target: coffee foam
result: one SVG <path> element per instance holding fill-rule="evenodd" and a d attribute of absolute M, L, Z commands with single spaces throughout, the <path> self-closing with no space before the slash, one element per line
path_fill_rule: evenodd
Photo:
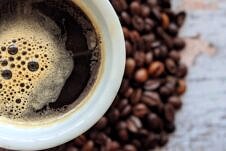
<path fill-rule="evenodd" d="M 0 51 L 0 72 L 11 71 L 11 78 L 7 79 L 0 75 L 0 113 L 5 116 L 9 116 L 11 118 L 20 118 L 42 108 L 52 102 L 56 101 L 66 81 L 73 69 L 73 60 L 70 54 L 66 49 L 64 45 L 64 38 L 59 39 L 53 36 L 54 35 L 60 34 L 60 30 L 53 21 L 43 16 L 41 21 L 33 16 L 29 16 L 17 15 L 21 17 L 14 18 L 11 20 L 6 20 L 0 24 L 0 46 L 3 48 Z M 19 51 L 13 55 L 9 53 L 9 47 L 16 47 Z M 9 74 L 5 75 L 9 77 Z"/>

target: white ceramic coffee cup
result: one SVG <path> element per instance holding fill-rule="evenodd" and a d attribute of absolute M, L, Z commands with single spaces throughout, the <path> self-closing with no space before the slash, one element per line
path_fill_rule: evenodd
<path fill-rule="evenodd" d="M 0 147 L 16 150 L 37 150 L 51 148 L 69 141 L 83 133 L 96 123 L 103 115 L 109 107 L 114 99 L 120 86 L 123 75 L 125 62 L 125 47 L 123 35 L 119 20 L 110 3 L 108 0 L 71 0 L 76 4 L 81 7 L 84 12 L 88 15 L 97 27 L 102 37 L 102 64 L 98 76 L 97 81 L 87 97 L 78 105 L 73 109 L 67 113 L 54 119 L 41 122 L 18 122 L 16 123 L 3 118 L 0 119 Z"/>

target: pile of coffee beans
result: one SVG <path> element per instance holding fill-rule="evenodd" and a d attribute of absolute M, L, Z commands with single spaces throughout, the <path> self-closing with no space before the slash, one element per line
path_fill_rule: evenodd
<path fill-rule="evenodd" d="M 186 84 L 184 79 L 187 73 L 187 69 L 185 65 L 180 62 L 180 52 L 185 46 L 185 42 L 178 35 L 179 30 L 183 23 L 186 15 L 184 12 L 174 13 L 171 9 L 171 5 L 170 0 L 110 0 L 119 17 L 122 25 L 125 38 L 127 56 L 125 73 L 120 90 L 113 104 L 106 114 L 99 121 L 96 125 L 87 132 L 74 140 L 58 148 L 58 150 L 65 150 L 65 146 L 68 151 L 146 151 L 166 144 L 168 140 L 168 135 L 175 130 L 175 114 L 176 110 L 180 109 L 182 104 L 180 96 L 186 91 Z"/>

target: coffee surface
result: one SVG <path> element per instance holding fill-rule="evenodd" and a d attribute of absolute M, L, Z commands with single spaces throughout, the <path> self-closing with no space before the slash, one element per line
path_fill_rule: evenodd
<path fill-rule="evenodd" d="M 58 1 L 54 0 L 42 1 L 27 0 L 21 1 L 5 0 L 7 1 L 0 1 L 0 48 L 0 89 L 0 115 L 13 119 L 30 119 L 44 118 L 56 116 L 69 110 L 74 105 L 80 101 L 86 96 L 95 81 L 100 61 L 100 51 L 99 40 L 94 27 L 86 15 L 74 4 L 69 1 Z"/>

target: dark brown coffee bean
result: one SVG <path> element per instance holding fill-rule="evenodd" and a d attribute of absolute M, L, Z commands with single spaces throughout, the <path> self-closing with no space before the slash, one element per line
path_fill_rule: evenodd
<path fill-rule="evenodd" d="M 122 94 L 127 91 L 127 90 L 129 87 L 129 80 L 123 79 L 120 89 L 120 93 Z"/>
<path fill-rule="evenodd" d="M 144 89 L 149 91 L 153 91 L 159 88 L 161 84 L 161 81 L 159 80 L 147 80 L 149 81 L 145 82 Z"/>
<path fill-rule="evenodd" d="M 145 104 L 141 103 L 140 103 L 136 105 L 135 105 L 133 109 L 133 115 L 138 116 L 136 117 L 141 117 L 141 118 L 148 114 L 149 110 L 147 106 Z"/>
<path fill-rule="evenodd" d="M 148 47 L 149 50 L 151 47 L 151 43 L 154 42 L 155 38 L 155 35 L 153 34 L 145 34 L 147 35 L 143 35 L 142 38 L 145 43 Z M 150 45 L 150 46 L 149 47 L 149 45 Z"/>
<path fill-rule="evenodd" d="M 124 117 L 129 115 L 132 111 L 132 107 L 129 105 L 128 105 L 124 108 L 122 109 L 124 110 L 122 110 L 120 115 Z"/>
<path fill-rule="evenodd" d="M 181 50 L 185 48 L 185 41 L 181 38 L 175 38 L 173 42 L 173 48 L 177 50 Z"/>
<path fill-rule="evenodd" d="M 106 151 L 118 151 L 120 147 L 120 144 L 119 143 L 115 141 L 112 141 L 105 146 L 107 146 L 106 149 L 107 147 Z M 104 150 L 103 149 L 103 151 L 104 151 Z"/>
<path fill-rule="evenodd" d="M 137 16 L 134 16 L 132 19 L 132 23 L 134 28 L 139 31 L 142 31 L 144 29 L 145 25 L 144 21 L 141 17 Z"/>
<path fill-rule="evenodd" d="M 152 63 L 153 59 L 153 54 L 150 52 L 149 51 L 146 55 L 145 59 L 145 63 L 149 65 L 150 64 Z"/>
<path fill-rule="evenodd" d="M 166 59 L 165 63 L 166 69 L 167 69 L 169 73 L 174 74 L 176 74 L 177 70 L 177 66 L 175 62 L 173 61 L 175 60 L 170 59 Z"/>
<path fill-rule="evenodd" d="M 137 1 L 133 1 L 130 5 L 130 10 L 132 14 L 136 15 L 140 15 L 141 11 L 141 6 L 139 2 Z"/>
<path fill-rule="evenodd" d="M 93 151 L 94 145 L 93 141 L 88 141 L 83 147 L 81 150 L 82 151 Z"/>
<path fill-rule="evenodd" d="M 123 141 L 127 141 L 129 138 L 128 131 L 125 129 L 120 130 L 118 131 L 118 135 L 119 139 Z"/>
<path fill-rule="evenodd" d="M 126 145 L 125 145 L 123 149 L 123 151 L 137 151 L 136 147 L 134 145 L 130 144 Z"/>
<path fill-rule="evenodd" d="M 139 67 L 143 66 L 145 62 L 145 57 L 146 57 L 144 52 L 140 51 L 138 53 L 137 51 L 134 55 L 134 58 L 136 62 L 136 65 Z"/>
<path fill-rule="evenodd" d="M 119 110 L 115 108 L 111 110 L 108 114 L 108 116 L 109 122 L 113 123 L 117 121 L 118 121 L 118 120 L 120 116 Z"/>
<path fill-rule="evenodd" d="M 149 32 L 150 31 L 154 28 L 155 24 L 154 21 L 149 18 L 145 18 L 144 23 L 144 30 Z"/>
<path fill-rule="evenodd" d="M 164 73 L 165 69 L 164 64 L 162 62 L 156 61 L 154 62 L 149 65 L 148 72 L 150 76 L 154 77 L 158 77 L 162 75 Z"/>
<path fill-rule="evenodd" d="M 130 32 L 130 40 L 134 43 L 140 42 L 141 41 L 141 37 L 138 31 L 134 30 L 133 30 L 131 31 Z"/>
<path fill-rule="evenodd" d="M 95 126 L 96 129 L 100 130 L 106 127 L 108 123 L 108 119 L 106 117 L 102 117 L 97 123 Z"/>
<path fill-rule="evenodd" d="M 186 17 L 186 13 L 185 12 L 181 12 L 177 14 L 176 18 L 176 22 L 179 27 L 181 27 L 184 23 Z"/>
<path fill-rule="evenodd" d="M 146 69 L 144 68 L 140 68 L 142 69 L 138 69 L 135 74 L 135 80 L 140 83 L 144 83 L 143 82 L 147 81 L 148 77 L 148 73 Z"/>
<path fill-rule="evenodd" d="M 169 49 L 175 48 L 175 42 L 164 30 L 160 27 L 158 27 L 156 31 L 159 37 L 160 36 L 163 40 L 163 41 Z"/>
<path fill-rule="evenodd" d="M 129 97 L 133 94 L 134 90 L 132 87 L 130 87 L 125 91 L 124 96 L 127 98 L 131 98 Z"/>
<path fill-rule="evenodd" d="M 172 105 L 175 109 L 180 109 L 182 105 L 182 101 L 181 101 L 180 97 L 176 96 L 172 96 L 168 98 L 168 103 Z"/>
<path fill-rule="evenodd" d="M 123 11 L 121 14 L 121 18 L 122 22 L 123 22 L 128 25 L 132 24 L 131 23 L 131 18 L 129 14 L 127 12 Z"/>
<path fill-rule="evenodd" d="M 174 37 L 178 35 L 178 30 L 179 30 L 176 24 L 172 23 L 168 26 L 167 32 L 168 30 L 169 35 L 173 36 Z"/>
<path fill-rule="evenodd" d="M 175 113 L 174 108 L 171 104 L 166 104 L 164 107 L 164 116 L 166 121 L 172 123 L 173 123 L 175 117 Z"/>
<path fill-rule="evenodd" d="M 142 101 L 143 102 L 149 106 L 152 107 L 160 106 L 161 105 L 161 101 L 158 93 L 154 92 L 145 91 L 143 94 L 141 99 Z"/>
<path fill-rule="evenodd" d="M 131 120 L 127 120 L 127 127 L 129 132 L 136 133 L 138 132 L 138 128 Z"/>
<path fill-rule="evenodd" d="M 123 27 L 122 30 L 123 28 L 123 32 L 125 39 L 129 39 L 130 37 L 130 33 L 128 29 L 129 28 Z"/>
<path fill-rule="evenodd" d="M 77 146 L 80 147 L 86 144 L 87 140 L 85 136 L 83 135 L 81 135 L 75 139 L 73 143 Z"/>
<path fill-rule="evenodd" d="M 141 16 L 144 18 L 149 17 L 151 11 L 149 7 L 146 5 L 142 5 L 141 8 Z"/>
<path fill-rule="evenodd" d="M 133 53 L 133 48 L 130 42 L 126 40 L 125 44 L 126 46 L 126 54 L 127 56 L 131 56 Z"/>
<path fill-rule="evenodd" d="M 123 130 L 127 129 L 127 125 L 126 122 L 122 121 L 117 122 L 119 123 L 115 123 L 117 124 L 116 127 L 117 130 Z"/>
<path fill-rule="evenodd" d="M 166 145 L 168 141 L 168 137 L 166 133 L 164 132 L 163 131 L 160 135 L 159 145 L 162 146 Z"/>
<path fill-rule="evenodd" d="M 144 144 L 143 144 L 145 148 L 152 149 L 156 146 L 158 145 L 158 138 L 156 134 L 150 133 L 148 137 L 144 140 Z"/>
<path fill-rule="evenodd" d="M 162 13 L 161 15 L 162 21 L 162 26 L 165 30 L 166 29 L 168 28 L 170 23 L 170 19 L 166 13 Z"/>
<path fill-rule="evenodd" d="M 121 12 L 127 9 L 128 7 L 126 0 L 115 0 L 111 1 L 113 6 L 117 12 Z"/>
<path fill-rule="evenodd" d="M 179 61 L 181 57 L 179 52 L 173 50 L 173 52 L 172 50 L 169 54 L 169 57 L 175 61 L 175 62 L 179 62 Z"/>
<path fill-rule="evenodd" d="M 186 89 L 186 82 L 183 80 L 179 80 L 177 84 L 177 94 L 181 95 L 185 93 Z"/>
<path fill-rule="evenodd" d="M 150 113 L 147 117 L 148 128 L 151 130 L 159 132 L 161 129 L 162 131 L 163 126 L 163 122 L 162 121 L 158 115 L 154 113 Z"/>
<path fill-rule="evenodd" d="M 153 7 L 157 6 L 158 2 L 158 0 L 147 0 L 147 5 L 148 3 L 149 7 L 153 8 Z"/>
<path fill-rule="evenodd" d="M 167 57 L 168 53 L 168 51 L 166 47 L 165 46 L 161 46 L 161 47 L 154 49 L 154 54 L 155 58 L 160 59 L 165 59 Z"/>
<path fill-rule="evenodd" d="M 71 146 L 67 148 L 66 151 L 80 151 L 78 149 L 72 146 Z"/>
<path fill-rule="evenodd" d="M 140 119 L 141 118 L 139 118 L 135 116 L 131 116 L 128 120 L 131 122 L 139 129 L 143 127 L 143 125 Z"/>
<path fill-rule="evenodd" d="M 118 101 L 117 109 L 121 111 L 122 110 L 126 107 L 129 103 L 128 99 L 121 99 L 119 103 Z M 113 110 L 114 110 L 114 109 L 113 108 Z"/>
<path fill-rule="evenodd" d="M 155 7 L 155 8 L 152 9 L 151 14 L 152 18 L 156 20 L 156 22 L 160 23 L 162 19 L 162 18 L 161 14 L 160 9 L 159 9 Z"/>
<path fill-rule="evenodd" d="M 187 66 L 185 64 L 181 63 L 180 65 L 179 63 L 179 66 L 177 70 L 177 76 L 180 78 L 184 78 L 187 74 Z"/>
<path fill-rule="evenodd" d="M 140 100 L 142 95 L 142 89 L 136 89 L 133 93 L 130 98 L 131 100 L 132 105 L 133 104 L 137 104 Z"/>
<path fill-rule="evenodd" d="M 136 65 L 136 64 L 135 60 L 132 58 L 128 58 L 126 61 L 125 73 L 129 78 L 133 73 L 135 69 Z"/>
<path fill-rule="evenodd" d="M 170 133 L 174 132 L 176 128 L 174 123 L 165 123 L 164 127 L 166 132 Z"/>

